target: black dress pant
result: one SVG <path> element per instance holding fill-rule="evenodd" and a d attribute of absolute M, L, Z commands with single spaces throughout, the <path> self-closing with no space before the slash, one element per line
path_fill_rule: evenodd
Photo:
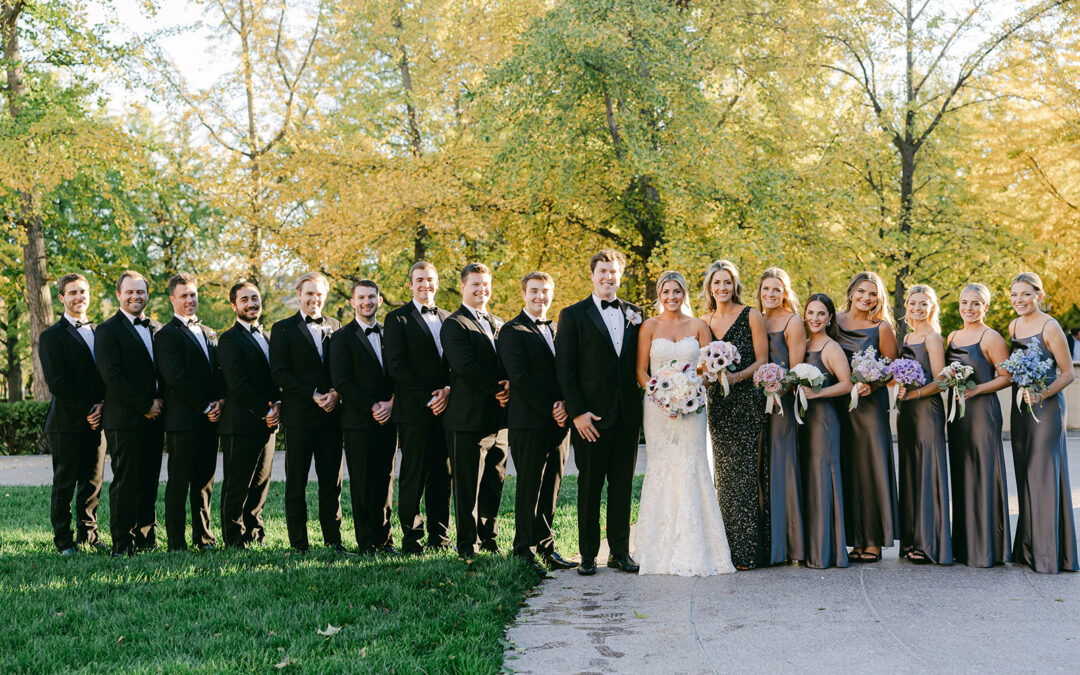
<path fill-rule="evenodd" d="M 332 547 L 341 543 L 340 529 L 342 516 L 340 501 L 343 481 L 342 474 L 342 442 L 341 431 L 336 421 L 328 421 L 324 427 L 317 429 L 285 428 L 286 451 L 285 464 L 286 481 L 285 492 L 285 513 L 290 545 L 297 550 L 308 550 L 306 487 L 313 458 L 318 482 L 318 511 L 324 544 Z"/>
<path fill-rule="evenodd" d="M 595 559 L 601 542 L 601 533 L 599 520 L 602 491 L 606 480 L 608 485 L 607 502 L 607 532 L 610 552 L 614 555 L 629 554 L 630 518 L 634 471 L 637 457 L 639 425 L 627 424 L 620 415 L 612 427 L 600 429 L 597 442 L 587 442 L 573 430 L 573 442 L 578 472 L 578 507 L 579 549 L 583 559 Z"/>
<path fill-rule="evenodd" d="M 226 546 L 237 547 L 249 543 L 263 543 L 265 539 L 265 529 L 262 514 L 269 488 L 276 436 L 267 429 L 267 433 L 251 435 L 222 435 L 220 439 L 223 461 L 223 478 L 221 490 L 221 520 L 222 536 Z"/>
<path fill-rule="evenodd" d="M 396 427 L 390 423 L 373 429 L 343 430 L 344 450 L 350 478 L 350 494 L 352 505 L 355 538 L 358 548 L 362 551 L 372 548 L 380 548 L 393 543 L 390 518 L 392 509 L 394 460 L 396 449 Z"/>
<path fill-rule="evenodd" d="M 60 552 L 77 544 L 92 545 L 98 541 L 97 511 L 100 495 L 105 451 L 100 430 L 48 434 L 48 441 L 52 458 L 53 476 L 50 513 L 55 545 Z M 75 516 L 77 537 L 73 537 L 71 524 L 72 516 L 71 504 L 73 496 L 75 500 Z"/>
<path fill-rule="evenodd" d="M 169 551 L 185 550 L 187 546 L 185 530 L 187 518 L 186 502 L 190 501 L 192 529 L 192 544 L 197 547 L 215 544 L 210 525 L 210 509 L 218 447 L 216 425 L 207 420 L 200 429 L 192 431 L 170 431 L 166 433 L 168 479 L 165 494 L 165 522 Z"/>
<path fill-rule="evenodd" d="M 403 534 L 402 551 L 406 553 L 418 553 L 422 551 L 421 542 L 425 527 L 424 515 L 419 510 L 423 498 L 427 519 L 427 545 L 431 548 L 444 548 L 450 546 L 449 531 L 451 487 L 451 471 L 445 436 L 440 420 L 430 424 L 398 424 L 398 433 L 402 457 L 399 473 L 399 518 Z"/>
<path fill-rule="evenodd" d="M 156 504 L 164 440 L 161 423 L 154 423 L 138 429 L 106 430 L 105 435 L 110 456 L 113 478 L 109 491 L 110 507 L 110 523 L 113 551 L 117 553 L 130 553 L 136 550 L 157 547 L 156 530 L 157 525 Z"/>
<path fill-rule="evenodd" d="M 494 545 L 497 532 L 497 518 L 506 471 L 507 449 L 507 435 L 505 429 L 496 433 L 485 435 L 477 433 L 455 431 L 446 433 L 452 471 L 455 521 L 457 534 L 457 547 L 459 555 L 471 555 L 479 545 Z"/>
<path fill-rule="evenodd" d="M 516 470 L 515 523 L 514 554 L 525 557 L 554 552 L 553 520 L 556 504 L 569 451 L 568 435 L 564 429 L 556 431 L 549 429 L 511 429 L 509 433 L 510 449 Z"/>

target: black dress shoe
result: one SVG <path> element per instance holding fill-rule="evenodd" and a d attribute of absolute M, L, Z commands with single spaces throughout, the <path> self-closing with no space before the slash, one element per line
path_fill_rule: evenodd
<path fill-rule="evenodd" d="M 197 550 L 202 551 L 216 550 L 216 543 L 213 542 L 209 543 L 196 545 Z"/>
<path fill-rule="evenodd" d="M 607 564 L 609 568 L 616 569 L 629 573 L 637 573 L 639 570 L 639 565 L 627 554 L 616 554 L 609 557 Z"/>
<path fill-rule="evenodd" d="M 497 544 L 494 540 L 488 540 L 480 544 L 480 549 L 497 555 L 502 554 Z"/>
<path fill-rule="evenodd" d="M 339 543 L 335 544 L 327 545 L 327 547 L 336 553 L 342 555 L 352 557 L 354 557 L 358 554 L 348 551 L 342 544 Z"/>
<path fill-rule="evenodd" d="M 387 544 L 375 548 L 375 553 L 395 557 L 402 555 L 392 544 Z"/>
<path fill-rule="evenodd" d="M 538 574 L 543 575 L 546 571 L 534 555 L 516 555 L 514 556 L 526 563 L 530 569 Z"/>
<path fill-rule="evenodd" d="M 584 558 L 583 556 L 581 563 L 578 565 L 577 570 L 578 574 L 585 576 L 595 575 L 597 570 L 594 558 Z"/>
<path fill-rule="evenodd" d="M 79 550 L 74 546 L 70 546 L 63 549 L 59 550 L 59 554 L 63 556 L 71 556 L 76 554 Z"/>
<path fill-rule="evenodd" d="M 127 549 L 121 548 L 112 548 L 109 553 L 110 557 L 115 558 L 134 557 L 135 553 L 135 549 L 132 547 Z"/>
<path fill-rule="evenodd" d="M 92 551 L 109 551 L 110 547 L 103 542 L 98 540 L 88 545 L 88 549 Z"/>
<path fill-rule="evenodd" d="M 564 559 L 557 551 L 553 550 L 542 555 L 548 568 L 552 570 L 573 569 L 578 567 L 578 563 L 577 563 Z"/>

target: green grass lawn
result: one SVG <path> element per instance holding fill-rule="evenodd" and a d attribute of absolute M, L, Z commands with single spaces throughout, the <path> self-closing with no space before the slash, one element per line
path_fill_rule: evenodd
<path fill-rule="evenodd" d="M 149 552 L 130 559 L 113 559 L 99 552 L 61 558 L 53 547 L 48 519 L 49 487 L 0 487 L 0 672 L 50 672 L 76 670 L 244 672 L 497 672 L 502 666 L 503 636 L 536 579 L 517 559 L 482 554 L 468 566 L 451 553 L 392 559 L 343 558 L 317 546 L 301 557 L 287 549 L 282 483 L 273 483 L 266 511 L 268 546 L 248 551 L 223 550 L 181 553 Z M 565 479 L 556 516 L 557 546 L 566 555 L 577 554 L 576 478 Z M 507 553 L 512 544 L 514 480 L 508 478 L 501 507 L 499 545 Z M 315 482 L 309 486 L 309 533 L 313 545 L 321 540 L 315 509 Z M 352 520 L 346 485 L 342 531 L 346 544 L 351 544 Z M 159 541 L 164 545 L 163 484 L 159 490 Z M 98 512 L 107 541 L 108 499 Z M 215 531 L 219 517 L 218 495 L 215 491 L 213 508 Z M 317 633 L 329 625 L 342 630 L 328 637 Z"/>

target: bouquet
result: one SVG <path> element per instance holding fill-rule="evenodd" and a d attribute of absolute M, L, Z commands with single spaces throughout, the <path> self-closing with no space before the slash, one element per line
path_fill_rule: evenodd
<path fill-rule="evenodd" d="M 965 392 L 975 388 L 976 384 L 971 378 L 975 370 L 970 366 L 962 364 L 958 361 L 952 361 L 939 374 L 938 387 L 947 392 L 951 390 L 951 394 L 946 394 L 950 401 L 950 412 L 947 421 L 952 422 L 958 408 L 959 410 L 959 419 L 963 418 L 965 414 Z"/>
<path fill-rule="evenodd" d="M 780 395 L 784 387 L 787 371 L 780 365 L 773 363 L 766 363 L 756 370 L 753 377 L 753 383 L 757 388 L 762 390 L 766 397 L 766 414 L 771 414 L 775 408 L 779 414 L 783 415 Z"/>
<path fill-rule="evenodd" d="M 1033 344 L 1025 349 L 1014 351 L 1006 361 L 997 364 L 997 367 L 1007 371 L 1012 377 L 1013 382 L 1018 388 L 1016 399 L 1017 410 L 1022 410 L 1021 405 L 1025 398 L 1025 394 L 1032 394 L 1046 389 L 1046 376 L 1054 364 L 1052 359 L 1040 359 L 1041 351 L 1038 346 Z M 1029 401 L 1028 409 L 1037 423 L 1039 421 Z"/>
<path fill-rule="evenodd" d="M 898 384 L 907 388 L 913 386 L 920 387 L 926 384 L 926 376 L 919 362 L 912 359 L 900 358 L 888 364 L 885 370 Z M 898 393 L 890 390 L 890 410 L 898 410 L 898 403 L 896 397 Z"/>
<path fill-rule="evenodd" d="M 805 413 L 808 408 L 808 402 L 803 388 L 808 387 L 816 393 L 820 391 L 825 382 L 825 377 L 817 367 L 807 363 L 800 363 L 790 369 L 785 379 L 785 383 L 794 386 L 796 390 L 795 415 L 798 424 L 804 424 L 799 413 Z"/>
<path fill-rule="evenodd" d="M 704 385 L 692 364 L 673 361 L 653 374 L 646 387 L 648 398 L 671 417 L 701 413 L 706 409 L 706 395 Z"/>
<path fill-rule="evenodd" d="M 851 360 L 851 381 L 857 384 L 862 383 L 872 386 L 889 382 L 893 378 L 887 371 L 887 367 L 890 361 L 886 358 L 878 356 L 877 350 L 873 347 L 867 347 L 866 349 L 853 354 Z M 857 389 L 852 387 L 849 411 L 857 407 L 859 399 Z"/>
<path fill-rule="evenodd" d="M 719 380 L 723 389 L 723 395 L 727 396 L 730 391 L 730 385 L 726 376 L 726 372 L 735 370 L 741 358 L 737 348 L 731 343 L 724 341 L 713 341 L 700 350 L 698 366 L 702 368 L 704 378 L 711 383 Z"/>

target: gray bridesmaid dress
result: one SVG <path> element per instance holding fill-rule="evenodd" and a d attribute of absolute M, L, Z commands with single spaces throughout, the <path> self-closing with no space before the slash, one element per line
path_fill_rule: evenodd
<path fill-rule="evenodd" d="M 896 539 L 898 518 L 896 479 L 888 407 L 888 393 L 883 386 L 861 398 L 855 410 L 848 412 L 845 405 L 840 417 L 843 428 L 841 462 L 843 473 L 846 533 L 848 546 L 860 548 L 875 546 L 891 547 Z M 847 329 L 840 327 L 837 341 L 850 359 L 853 354 L 872 346 L 880 353 L 879 324 L 867 329 Z"/>
<path fill-rule="evenodd" d="M 811 568 L 845 567 L 849 565 L 846 544 L 844 516 L 844 500 L 841 471 L 841 423 L 835 406 L 842 398 L 821 398 L 810 400 L 803 424 L 798 431 L 798 448 L 802 477 L 805 565 Z M 820 351 L 807 353 L 806 363 L 816 366 L 826 377 L 824 388 L 835 384 L 837 380 L 824 364 Z"/>
<path fill-rule="evenodd" d="M 934 564 L 950 565 L 953 561 L 949 516 L 949 496 L 944 403 L 938 392 L 922 398 L 904 401 L 899 404 L 897 431 L 899 451 L 899 500 L 901 553 L 913 550 L 921 552 Z M 925 343 L 906 345 L 906 339 L 900 356 L 919 362 L 928 383 L 934 379 Z"/>
<path fill-rule="evenodd" d="M 769 476 L 761 485 L 767 486 L 768 494 L 764 495 L 769 504 L 771 553 L 770 564 L 778 564 L 790 560 L 804 560 L 802 504 L 796 422 L 794 416 L 794 394 L 790 392 L 781 397 L 783 416 L 775 412 L 769 416 Z M 791 363 L 784 331 L 768 333 L 770 361 L 788 369 Z M 788 321 L 798 318 L 791 316 Z"/>
<path fill-rule="evenodd" d="M 1077 547 L 1068 465 L 1065 427 L 1066 409 L 1064 392 L 1060 392 L 1033 407 L 1039 423 L 1033 419 L 1025 404 L 1022 411 L 1011 405 L 1012 449 L 1017 486 L 1019 511 L 1014 548 L 1015 562 L 1027 565 L 1037 572 L 1053 574 L 1078 570 Z M 1036 344 L 1043 358 L 1053 358 L 1042 338 L 1041 333 L 1027 338 L 1012 337 L 1013 352 Z M 1047 378 L 1047 386 L 1057 378 L 1056 365 Z M 1011 399 L 1015 401 L 1017 389 L 1014 385 Z"/>
<path fill-rule="evenodd" d="M 1010 524 L 1007 506 L 1007 489 L 1002 437 L 1002 416 L 996 392 L 967 399 L 965 416 L 948 423 L 948 446 L 952 493 L 952 530 L 954 561 L 974 567 L 991 567 L 1011 560 Z M 950 343 L 946 352 L 946 363 L 957 361 L 974 369 L 972 380 L 980 384 L 996 378 L 996 370 L 982 352 L 979 341 L 967 346 L 960 346 Z"/>

